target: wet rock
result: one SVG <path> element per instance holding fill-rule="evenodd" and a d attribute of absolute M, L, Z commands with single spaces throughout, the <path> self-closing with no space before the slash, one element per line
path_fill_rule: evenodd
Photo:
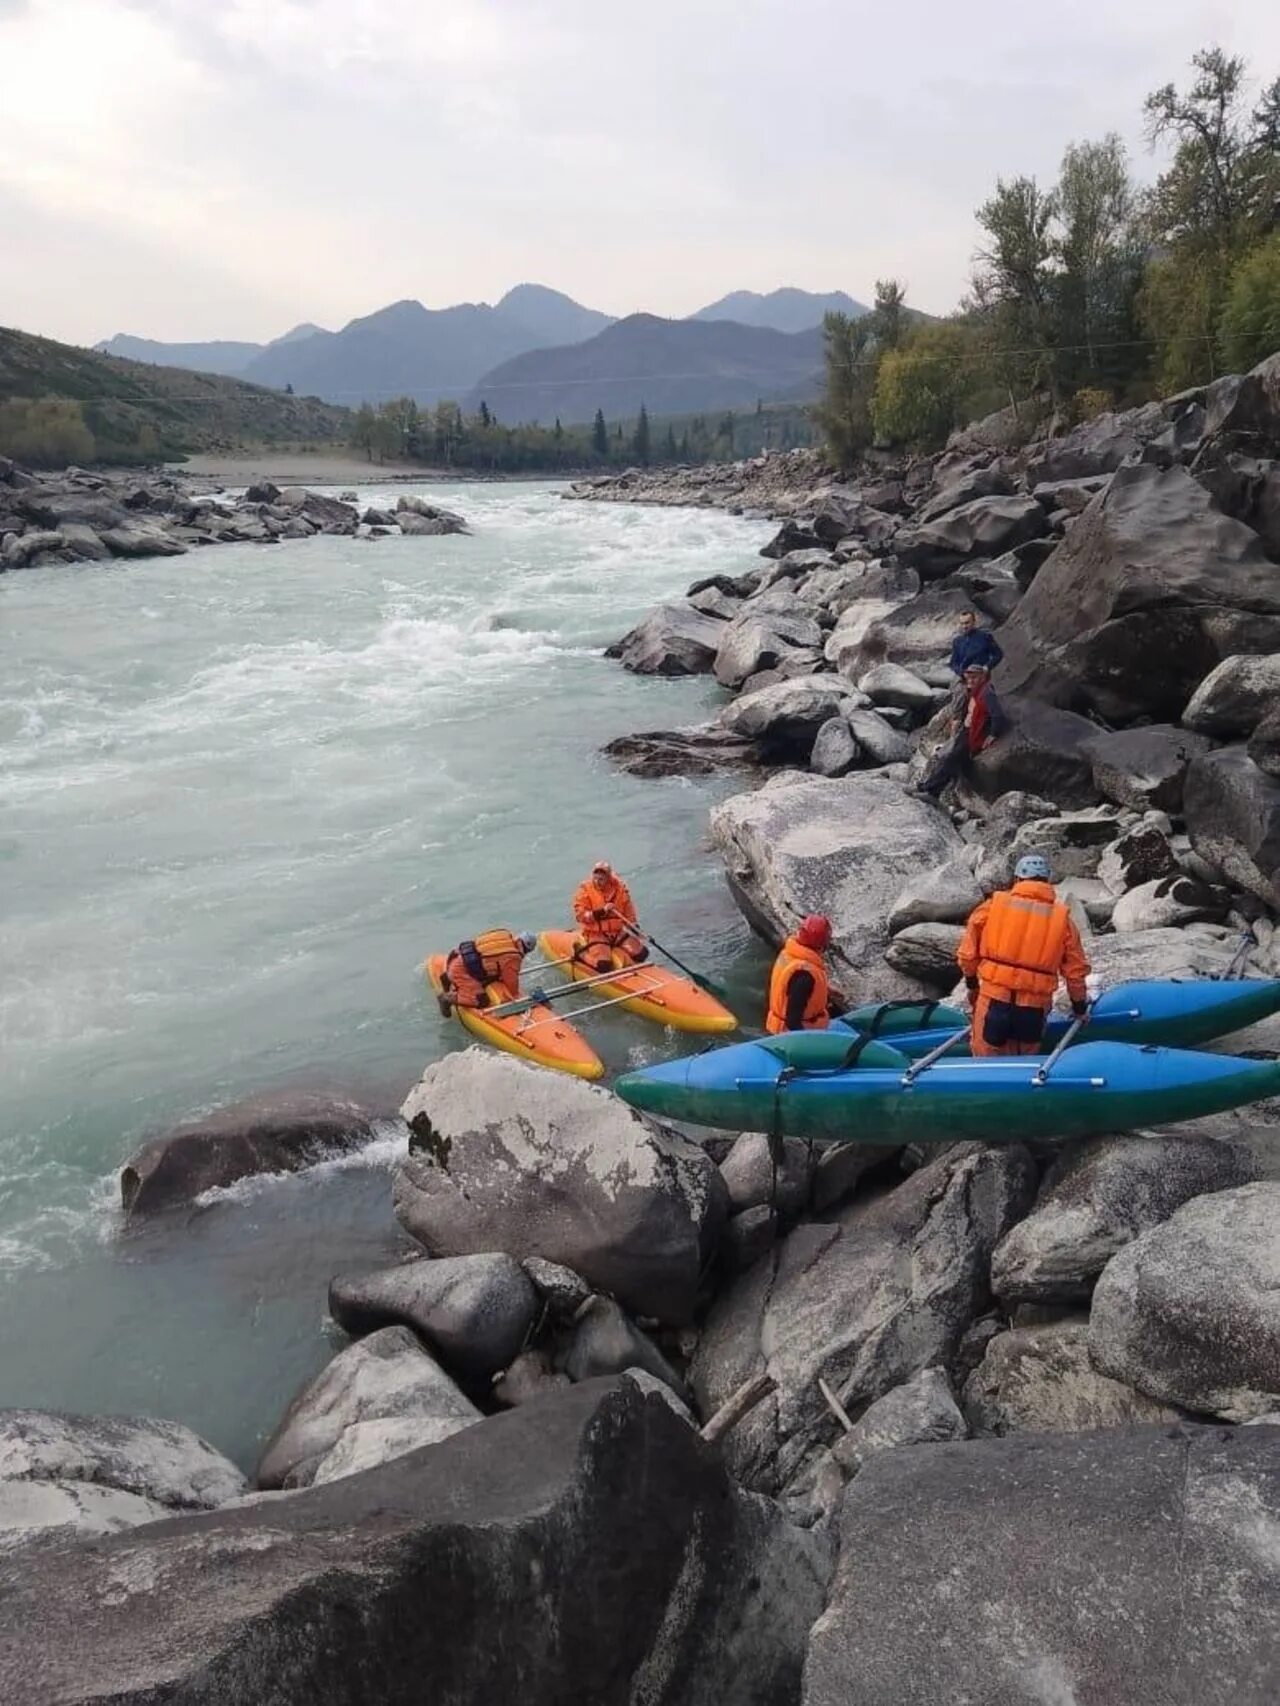
<path fill-rule="evenodd" d="M 246 503 L 271 505 L 279 502 L 281 497 L 281 491 L 275 484 L 269 481 L 264 480 L 248 486 L 244 495 Z"/>
<path fill-rule="evenodd" d="M 717 725 L 736 738 L 754 741 L 765 757 L 775 760 L 808 760 L 823 723 L 840 716 L 853 694 L 849 686 L 831 674 L 814 678 L 784 681 L 741 695 L 718 712 Z"/>
<path fill-rule="evenodd" d="M 25 1409 L 0 1409 L 0 1491 L 6 1482 L 56 1482 L 66 1487 L 79 1483 L 131 1496 L 141 1503 L 175 1509 L 209 1510 L 224 1504 L 244 1493 L 246 1481 L 238 1469 L 204 1440 L 181 1424 L 161 1419 L 81 1415 Z M 108 1508 L 99 1500 L 94 1507 L 105 1518 Z M 123 1515 L 131 1508 L 121 1503 L 116 1510 Z"/>
<path fill-rule="evenodd" d="M 1121 933 L 1178 926 L 1202 920 L 1220 921 L 1226 918 L 1232 899 L 1229 889 L 1203 883 L 1194 878 L 1179 873 L 1159 880 L 1140 884 L 1117 899 L 1111 913 L 1111 923 L 1114 930 Z"/>
<path fill-rule="evenodd" d="M 410 1154 L 396 1172 L 393 1206 L 401 1224 L 433 1254 L 441 1256 L 504 1250 L 520 1259 L 537 1255 L 571 1268 L 595 1287 L 612 1293 L 634 1313 L 680 1324 L 692 1315 L 701 1264 L 714 1245 L 727 1204 L 715 1164 L 697 1146 L 644 1118 L 599 1088 L 473 1047 L 433 1063 L 403 1105 L 411 1132 Z"/>
<path fill-rule="evenodd" d="M 723 591 L 719 586 L 709 586 L 690 596 L 688 602 L 692 608 L 704 615 L 723 621 L 731 620 L 741 612 L 743 600 Z"/>
<path fill-rule="evenodd" d="M 1195 688 L 1216 664 L 1235 653 L 1280 651 L 1280 583 L 1256 533 L 1215 509 L 1209 495 L 1185 469 L 1134 465 L 1120 469 L 1106 492 L 1093 502 L 1037 577 L 999 636 L 1006 656 L 999 678 L 1007 689 L 1100 715 L 1112 723 L 1143 717 L 1168 721 L 1178 718 Z M 1159 671 L 1147 667 L 1153 655 L 1163 660 Z"/>
<path fill-rule="evenodd" d="M 1048 531 L 1048 521 L 1042 506 L 1030 496 L 983 497 L 948 512 L 936 520 L 901 527 L 894 538 L 894 548 L 901 561 L 916 569 L 926 579 L 939 578 L 973 558 L 998 556 L 1020 543 L 1039 537 Z"/>
<path fill-rule="evenodd" d="M 253 1174 L 297 1172 L 332 1155 L 363 1147 L 373 1136 L 372 1115 L 357 1103 L 342 1098 L 285 1091 L 248 1098 L 145 1144 L 121 1170 L 121 1204 L 128 1215 L 148 1214 L 190 1204 L 205 1191 L 225 1187 Z"/>
<path fill-rule="evenodd" d="M 422 531 L 416 527 L 406 528 L 406 515 L 432 524 L 431 531 L 441 533 L 469 533 L 470 529 L 462 515 L 432 503 L 421 496 L 406 494 L 399 497 L 396 504 L 396 519 L 403 531 Z"/>
<path fill-rule="evenodd" d="M 1209 673 L 1196 689 L 1182 713 L 1182 721 L 1186 726 L 1203 734 L 1223 738 L 1250 734 L 1263 714 L 1280 700 L 1280 652 L 1259 656 L 1234 656 L 1226 658 Z"/>
<path fill-rule="evenodd" d="M 836 1425 L 816 1384 L 821 1375 L 848 1409 L 877 1397 L 927 1367 L 947 1364 L 967 1327 L 987 1302 L 987 1269 L 993 1247 L 1030 1204 L 1035 1185 L 1035 1165 L 1020 1146 L 991 1149 L 961 1143 L 883 1196 L 852 1204 L 826 1225 L 801 1225 L 766 1259 L 723 1291 L 712 1308 L 692 1365 L 691 1378 L 703 1414 L 709 1414 L 752 1374 L 768 1369 L 779 1389 L 736 1428 L 726 1443 L 727 1458 L 745 1484 L 769 1491 L 786 1486 L 833 1433 Z"/>
<path fill-rule="evenodd" d="M 1184 814 L 1194 850 L 1216 871 L 1221 872 L 1235 885 L 1275 908 L 1280 902 L 1280 783 L 1257 768 L 1243 747 L 1226 747 L 1195 759 L 1188 772 L 1184 800 Z"/>
<path fill-rule="evenodd" d="M 1194 1198 L 1167 1220 L 1134 1239 L 1108 1263 L 1095 1289 L 1090 1320 L 1090 1348 L 1095 1367 L 1161 1401 L 1240 1422 L 1276 1409 L 1280 1396 L 1280 1183 L 1262 1181 Z"/>
<path fill-rule="evenodd" d="M 1019 694 L 1001 694 L 1001 701 L 1013 727 L 975 758 L 972 768 L 974 786 L 980 794 L 991 800 L 1007 792 L 1023 790 L 1046 796 L 1058 806 L 1079 807 L 1094 804 L 1096 797 L 1089 743 L 1098 731 L 1095 725 L 1082 717 Z"/>
<path fill-rule="evenodd" d="M 1142 811 L 1155 808 L 1174 814 L 1181 813 L 1185 777 L 1191 761 L 1208 750 L 1209 743 L 1201 736 L 1166 723 L 1098 734 L 1089 742 L 1094 784 L 1101 795 L 1119 805 Z"/>
<path fill-rule="evenodd" d="M 909 874 L 940 863 L 959 850 L 959 839 L 944 815 L 882 777 L 854 775 L 836 781 L 787 772 L 774 777 L 756 792 L 731 797 L 712 812 L 712 837 L 726 864 L 731 887 L 750 922 L 777 944 L 810 912 L 824 912 L 833 920 L 832 970 L 838 986 L 858 991 L 860 999 L 891 998 L 906 993 L 902 979 L 883 963 L 888 911 Z M 849 718 L 861 745 L 862 712 Z"/>
<path fill-rule="evenodd" d="M 1280 1460 L 1267 1431 L 1141 1427 L 1065 1436 L 1020 1436 L 881 1454 L 851 1484 L 841 1512 L 841 1559 L 826 1611 L 811 1635 L 802 1699 L 808 1706 L 934 1706 L 945 1701 L 1135 1706 L 1139 1701 L 1181 1706 L 1221 1699 L 1235 1706 L 1268 1706 L 1274 1694 L 1274 1572 L 1269 1551 L 1257 1538 L 1280 1521 Z"/>
<path fill-rule="evenodd" d="M 329 1313 L 351 1335 L 362 1335 L 396 1323 L 415 1330 L 453 1371 L 473 1379 L 486 1379 L 507 1365 L 522 1346 L 535 1318 L 537 1300 L 533 1285 L 517 1260 L 507 1254 L 480 1254 L 435 1260 L 421 1259 L 369 1274 L 336 1276 L 329 1286 Z"/>
<path fill-rule="evenodd" d="M 824 644 L 822 630 L 812 616 L 768 613 L 753 617 L 745 611 L 723 627 L 713 666 L 716 679 L 725 687 L 737 687 L 751 675 L 763 669 L 774 667 L 784 660 L 788 653 L 797 649 L 818 649 Z"/>
<path fill-rule="evenodd" d="M 964 1410 L 975 1433 L 1001 1435 L 1029 1432 L 1074 1433 L 1146 1423 L 1174 1422 L 1182 1419 L 1182 1411 L 1155 1401 L 1093 1369 L 1089 1354 L 1086 1317 L 1043 1325 L 1016 1328 L 992 1338 L 982 1363 L 964 1387 Z"/>
<path fill-rule="evenodd" d="M 714 725 L 677 730 L 645 732 L 617 737 L 600 749 L 620 768 L 630 774 L 646 778 L 658 778 L 676 775 L 707 775 L 728 767 L 752 767 L 762 762 L 762 755 L 754 743 L 737 737 Z"/>
<path fill-rule="evenodd" d="M 887 963 L 903 974 L 945 990 L 954 984 L 957 973 L 956 955 L 964 932 L 961 924 L 932 922 L 911 924 L 895 934 L 884 951 Z"/>
<path fill-rule="evenodd" d="M 831 778 L 843 776 L 858 766 L 862 759 L 862 751 L 847 721 L 838 714 L 824 722 L 815 736 L 809 762 L 813 774 Z"/>
<path fill-rule="evenodd" d="M 665 604 L 659 606 L 608 651 L 607 656 L 618 658 L 627 669 L 635 673 L 667 676 L 703 673 L 710 670 L 727 625 L 717 618 L 703 614 L 686 604 Z"/>
<path fill-rule="evenodd" d="M 355 1423 L 404 1419 L 466 1425 L 480 1417 L 476 1409 L 406 1327 L 385 1327 L 343 1350 L 296 1395 L 265 1448 L 257 1470 L 257 1486 L 266 1489 L 309 1486 L 321 1463 Z"/>
<path fill-rule="evenodd" d="M 612 1299 L 597 1297 L 574 1327 L 562 1360 L 563 1370 L 575 1383 L 622 1373 L 629 1369 L 639 1369 L 661 1382 L 686 1403 L 689 1396 L 687 1388 L 651 1339 L 631 1322 Z"/>
<path fill-rule="evenodd" d="M 83 1547 L 39 1547 L 0 1563 L 0 1579 L 13 1635 L 0 1653 L 0 1696 L 14 1701 L 65 1700 L 100 1706 L 155 1700 L 229 1702 L 258 1698 L 267 1677 L 274 1706 L 316 1706 L 323 1701 L 490 1701 L 507 1696 L 518 1676 L 521 1706 L 645 1698 L 660 1706 L 726 1701 L 761 1706 L 796 1698 L 807 1632 L 823 1605 L 827 1554 L 764 1503 L 738 1492 L 713 1452 L 660 1400 L 625 1381 L 580 1385 L 467 1429 L 436 1447 L 292 1497 L 216 1516 L 140 1529 Z M 502 1583 L 501 1639 L 493 1639 L 493 1583 Z M 423 1583 L 430 1583 L 431 1616 L 423 1616 Z"/>
<path fill-rule="evenodd" d="M 761 549 L 760 555 L 768 558 L 779 559 L 794 551 L 821 548 L 823 543 L 812 527 L 795 520 L 786 520 L 776 535 Z"/>
<path fill-rule="evenodd" d="M 877 1453 L 900 1447 L 968 1438 L 969 1428 L 954 1399 L 945 1368 L 933 1367 L 924 1369 L 871 1404 L 851 1431 L 835 1444 L 832 1456 L 848 1476 L 855 1474 Z"/>

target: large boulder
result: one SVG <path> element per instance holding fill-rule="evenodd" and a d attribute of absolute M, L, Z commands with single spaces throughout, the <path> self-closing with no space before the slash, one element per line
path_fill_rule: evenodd
<path fill-rule="evenodd" d="M 668 676 L 697 674 L 711 670 L 727 626 L 720 618 L 702 612 L 685 603 L 671 603 L 658 606 L 605 653 L 620 660 L 625 668 L 635 673 Z"/>
<path fill-rule="evenodd" d="M 1220 921 L 1228 914 L 1232 897 L 1229 890 L 1221 886 L 1208 884 L 1181 872 L 1137 885 L 1117 899 L 1111 911 L 1110 921 L 1114 932 L 1123 933 L 1178 926 L 1205 920 Z"/>
<path fill-rule="evenodd" d="M 761 755 L 754 743 L 733 736 L 713 723 L 681 729 L 644 731 L 616 737 L 600 748 L 620 769 L 638 777 L 651 778 L 679 775 L 709 775 L 727 767 L 753 766 L 761 762 Z"/>
<path fill-rule="evenodd" d="M 823 630 L 809 613 L 768 612 L 753 616 L 748 609 L 730 622 L 721 626 L 721 635 L 713 666 L 717 681 L 729 688 L 738 687 L 753 674 L 775 666 L 794 650 L 820 648 L 823 644 Z"/>
<path fill-rule="evenodd" d="M 1027 477 L 1033 489 L 1043 483 L 1087 479 L 1114 472 L 1126 462 L 1139 455 L 1145 446 L 1166 424 L 1165 408 L 1157 403 L 1137 410 L 1120 412 L 1106 412 L 1082 423 L 1062 436 L 1050 440 L 1027 459 Z"/>
<path fill-rule="evenodd" d="M 984 897 L 968 860 L 957 856 L 940 865 L 911 876 L 893 902 L 888 922 L 890 932 L 895 933 L 912 925 L 923 923 L 964 923 Z"/>
<path fill-rule="evenodd" d="M 1208 386 L 1205 393 L 1205 436 L 1230 441 L 1242 441 L 1247 448 L 1260 447 L 1273 450 L 1280 435 L 1280 351 L 1265 358 L 1246 374 L 1223 376 Z"/>
<path fill-rule="evenodd" d="M 977 792 L 990 800 L 1010 791 L 1033 792 L 1067 808 L 1092 805 L 1097 798 L 1089 745 L 1098 730 L 1088 719 L 1021 694 L 1002 695 L 1002 702 L 1012 727 L 972 761 L 972 782 Z"/>
<path fill-rule="evenodd" d="M 186 1205 L 208 1190 L 225 1187 L 249 1175 L 297 1172 L 331 1155 L 363 1147 L 373 1136 L 373 1115 L 363 1106 L 345 1098 L 285 1091 L 262 1094 L 228 1106 L 145 1144 L 123 1167 L 120 1183 L 123 1208 L 128 1215 L 147 1214 Z"/>
<path fill-rule="evenodd" d="M 272 1706 L 495 1701 L 517 1693 L 522 1706 L 560 1706 L 571 1700 L 618 1706 L 643 1700 L 654 1706 L 778 1706 L 797 1697 L 807 1631 L 822 1608 L 827 1569 L 825 1549 L 788 1526 L 770 1505 L 736 1490 L 713 1450 L 658 1397 L 625 1378 L 559 1391 L 366 1473 L 248 1509 L 161 1524 L 80 1546 L 39 1547 L 0 1561 L 7 1636 L 0 1648 L 0 1697 L 29 1706 L 75 1701 L 80 1706 L 272 1702 Z"/>
<path fill-rule="evenodd" d="M 406 1418 L 442 1424 L 439 1437 L 475 1422 L 480 1414 L 406 1326 L 382 1328 L 343 1350 L 296 1395 L 263 1452 L 257 1471 L 257 1484 L 264 1489 L 308 1486 L 321 1462 L 354 1424 Z"/>
<path fill-rule="evenodd" d="M 1269 906 L 1280 906 L 1280 782 L 1256 767 L 1243 747 L 1226 747 L 1197 758 L 1189 768 L 1184 794 L 1184 814 L 1194 850 L 1214 869 Z"/>
<path fill-rule="evenodd" d="M 983 1360 L 966 1383 L 963 1396 L 965 1414 L 975 1434 L 1001 1435 L 1026 1432 L 1070 1433 L 1182 1419 L 1182 1411 L 1159 1403 L 1095 1370 L 1089 1356 L 1087 1319 L 1081 1317 L 1012 1330 L 995 1336 L 987 1346 Z"/>
<path fill-rule="evenodd" d="M 660 1382 L 684 1402 L 688 1399 L 688 1390 L 654 1342 L 634 1325 L 613 1300 L 597 1297 L 574 1325 L 562 1358 L 563 1371 L 574 1381 L 578 1382 L 637 1369 Z"/>
<path fill-rule="evenodd" d="M 335 1276 L 329 1287 L 329 1313 L 349 1334 L 362 1335 L 396 1323 L 410 1327 L 432 1347 L 451 1370 L 473 1379 L 487 1379 L 507 1366 L 523 1345 L 537 1312 L 537 1295 L 530 1279 L 514 1256 L 502 1253 L 414 1260 L 374 1273 Z"/>
<path fill-rule="evenodd" d="M 853 700 L 846 704 L 844 716 L 861 754 L 876 766 L 907 762 L 911 749 L 908 739 L 873 708 L 861 708 Z"/>
<path fill-rule="evenodd" d="M 0 1484 L 13 1481 L 85 1485 L 112 1490 L 167 1509 L 211 1510 L 243 1494 L 247 1483 L 239 1470 L 208 1443 L 182 1424 L 161 1419 L 79 1415 L 24 1409 L 0 1409 Z"/>
<path fill-rule="evenodd" d="M 1201 736 L 1170 724 L 1153 724 L 1135 728 L 1096 734 L 1088 743 L 1095 787 L 1104 798 L 1138 811 L 1153 809 L 1172 814 L 1181 814 L 1185 776 L 1191 762 L 1209 749 L 1209 742 Z"/>
<path fill-rule="evenodd" d="M 899 560 L 916 569 L 926 579 L 939 578 L 973 558 L 998 556 L 1024 541 L 1038 538 L 1049 531 L 1048 519 L 1042 506 L 1028 495 L 982 497 L 949 511 L 937 519 L 899 528 L 893 542 Z"/>
<path fill-rule="evenodd" d="M 1168 837 L 1161 826 L 1154 822 L 1144 821 L 1130 826 L 1103 850 L 1096 867 L 1096 874 L 1112 894 L 1120 896 L 1139 886 L 1177 876 L 1180 871 Z"/>
<path fill-rule="evenodd" d="M 841 1512 L 841 1553 L 827 1609 L 814 1628 L 805 1669 L 803 1706 L 929 1706 L 962 1701 L 989 1706 L 1203 1706 L 1213 1700 L 1237 1706 L 1271 1706 L 1275 1693 L 1277 1589 L 1271 1536 L 1280 1522 L 1280 1429 L 1233 1430 L 1162 1426 L 924 1446 L 880 1455 L 851 1483 Z"/>
<path fill-rule="evenodd" d="M 924 1369 L 873 1402 L 845 1436 L 834 1446 L 834 1459 L 849 1476 L 858 1472 L 876 1453 L 904 1446 L 967 1438 L 969 1427 L 956 1403 L 945 1368 L 933 1367 Z"/>
<path fill-rule="evenodd" d="M 964 932 L 960 923 L 922 922 L 909 925 L 895 934 L 885 949 L 885 961 L 897 971 L 943 990 L 949 989 L 954 983 L 957 973 L 957 953 Z"/>
<path fill-rule="evenodd" d="M 849 606 L 840 616 L 824 644 L 824 656 L 834 669 L 851 680 L 868 666 L 864 647 L 866 639 L 880 620 L 892 614 L 905 600 L 891 592 L 865 596 Z M 877 646 L 875 662 L 883 657 L 883 648 Z"/>
<path fill-rule="evenodd" d="M 718 713 L 717 724 L 733 737 L 756 742 L 763 756 L 773 760 L 804 760 L 809 757 L 822 724 L 840 715 L 850 701 L 864 704 L 847 684 L 834 675 L 826 674 L 817 677 L 782 681 L 740 695 Z"/>
<path fill-rule="evenodd" d="M 1256 1177 L 1256 1160 L 1240 1145 L 1171 1134 L 1094 1139 L 1067 1147 L 1051 1165 L 1032 1213 L 1010 1231 L 993 1254 L 991 1288 L 1005 1305 L 1086 1301 L 1106 1264 L 1133 1239 L 1163 1222 L 1194 1197 L 1242 1185 Z"/>
<path fill-rule="evenodd" d="M 84 1481 L 38 1480 L 0 1480 L 0 1556 L 32 1541 L 71 1540 L 109 1534 L 169 1518 L 173 1513 L 169 1508 L 145 1497 Z"/>
<path fill-rule="evenodd" d="M 1098 1370 L 1135 1386 L 1160 1401 L 1242 1422 L 1280 1408 L 1280 1182 L 1262 1181 L 1194 1198 L 1169 1219 L 1132 1241 L 1109 1262 L 1095 1289 L 1090 1319 L 1090 1351 Z"/>
<path fill-rule="evenodd" d="M 1280 580 L 1256 533 L 1215 509 L 1208 493 L 1185 469 L 1135 465 L 1122 468 L 1073 526 L 1068 537 L 1041 570 L 999 636 L 1006 656 L 997 678 L 1004 687 L 1122 723 L 1143 717 L 1169 721 L 1179 717 L 1192 691 L 1217 663 L 1234 653 L 1280 652 Z"/>
<path fill-rule="evenodd" d="M 941 863 L 959 851 L 960 841 L 946 816 L 885 778 L 857 775 L 833 780 L 784 772 L 753 793 L 732 796 L 712 812 L 712 837 L 725 862 L 732 891 L 751 923 L 776 945 L 810 912 L 823 912 L 833 921 L 832 968 L 836 982 L 866 1000 L 905 994 L 903 980 L 883 964 L 889 911 L 908 876 Z M 859 722 L 850 719 L 861 745 Z"/>
<path fill-rule="evenodd" d="M 1224 738 L 1249 735 L 1263 714 L 1280 700 L 1280 652 L 1257 656 L 1241 655 L 1225 658 L 1200 683 L 1182 712 L 1182 721 L 1189 728 L 1206 735 Z"/>
<path fill-rule="evenodd" d="M 1274 779 L 1280 779 L 1280 699 L 1264 712 L 1249 737 L 1246 749 L 1249 757 L 1261 772 Z"/>
<path fill-rule="evenodd" d="M 862 750 L 847 721 L 842 716 L 834 716 L 821 725 L 814 739 L 808 766 L 815 775 L 832 778 L 842 777 L 858 766 L 862 758 Z"/>
<path fill-rule="evenodd" d="M 399 496 L 396 506 L 396 520 L 403 531 L 423 531 L 418 528 L 410 528 L 405 525 L 411 515 L 415 521 L 428 522 L 433 532 L 442 534 L 469 533 L 470 529 L 464 518 L 458 513 L 433 503 L 419 495 L 408 494 Z M 315 494 L 308 494 L 309 501 L 303 508 L 318 519 L 315 503 Z M 346 518 L 332 515 L 330 519 L 341 522 Z"/>
<path fill-rule="evenodd" d="M 859 678 L 858 690 L 877 707 L 889 706 L 922 716 L 932 710 L 937 700 L 938 692 L 912 671 L 897 664 L 883 662 L 873 666 Z"/>
<path fill-rule="evenodd" d="M 929 522 L 979 498 L 1010 495 L 1014 492 L 1013 482 L 1004 467 L 999 462 L 981 466 L 966 464 L 937 473 L 931 491 L 917 513 L 918 521 Z"/>
<path fill-rule="evenodd" d="M 800 1225 L 778 1248 L 721 1294 L 711 1310 L 690 1371 L 703 1413 L 709 1414 L 754 1373 L 769 1372 L 778 1388 L 730 1435 L 725 1449 L 744 1482 L 767 1491 L 785 1487 L 834 1435 L 837 1426 L 817 1383 L 822 1377 L 848 1411 L 886 1392 L 926 1367 L 948 1365 L 966 1329 L 987 1302 L 987 1275 L 992 1249 L 1029 1206 L 1035 1187 L 1035 1167 L 1025 1148 L 957 1145 L 886 1194 L 859 1202 L 838 1213 L 829 1225 Z"/>
<path fill-rule="evenodd" d="M 854 679 L 877 663 L 889 663 L 916 669 L 933 664 L 946 664 L 957 631 L 959 614 L 974 608 L 975 598 L 966 588 L 934 588 L 879 612 L 863 624 L 855 627 L 852 614 L 863 607 L 856 605 L 843 617 L 827 643 L 827 656 L 845 674 Z"/>
<path fill-rule="evenodd" d="M 639 1115 L 602 1089 L 473 1047 L 432 1063 L 402 1108 L 410 1127 L 410 1153 L 396 1172 L 394 1210 L 405 1228 L 435 1256 L 503 1251 L 520 1258 L 539 1256 L 565 1265 L 639 1315 L 681 1323 L 692 1315 L 702 1261 L 712 1248 L 725 1207 L 723 1185 L 714 1163 L 699 1147 Z"/>

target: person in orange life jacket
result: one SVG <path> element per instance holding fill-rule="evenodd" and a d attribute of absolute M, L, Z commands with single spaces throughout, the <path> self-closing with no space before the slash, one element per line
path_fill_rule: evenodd
<path fill-rule="evenodd" d="M 607 861 L 600 859 L 595 862 L 588 878 L 578 887 L 573 898 L 573 912 L 580 930 L 581 944 L 576 957 L 595 971 L 607 971 L 614 965 L 613 950 L 619 950 L 634 964 L 648 958 L 648 948 L 642 937 L 636 933 L 637 915 L 629 889 Z"/>
<path fill-rule="evenodd" d="M 963 678 L 964 690 L 963 704 L 952 719 L 953 739 L 938 755 L 920 787 L 920 792 L 938 799 L 946 785 L 968 770 L 973 758 L 1009 728 L 1009 722 L 990 682 L 990 671 L 983 666 L 974 664 L 965 669 Z"/>
<path fill-rule="evenodd" d="M 517 934 L 498 926 L 462 943 L 447 956 L 440 999 L 442 1007 L 481 1009 L 520 998 L 520 973 L 523 960 L 536 944 L 536 938 L 530 933 Z"/>
<path fill-rule="evenodd" d="M 829 981 L 823 954 L 831 940 L 831 923 L 824 915 L 813 914 L 806 917 L 794 934 L 785 941 L 772 969 L 769 986 L 765 1031 L 770 1034 L 827 1027 L 831 1008 Z"/>
<path fill-rule="evenodd" d="M 1091 968 L 1067 906 L 1056 897 L 1047 860 L 1037 853 L 1019 858 L 1012 887 L 994 894 L 971 913 L 956 957 L 973 1005 L 971 1045 L 977 1056 L 1034 1054 L 1040 1052 L 1044 1027 L 1061 976 L 1065 981 L 1075 1017 L 1088 1017 L 1087 979 Z"/>

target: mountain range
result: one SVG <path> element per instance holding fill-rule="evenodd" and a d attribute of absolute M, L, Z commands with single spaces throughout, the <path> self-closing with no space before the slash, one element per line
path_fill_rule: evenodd
<path fill-rule="evenodd" d="M 331 332 L 307 323 L 265 345 L 226 341 L 173 345 L 122 334 L 96 346 L 97 351 L 130 359 L 221 374 L 347 406 L 410 395 L 421 404 L 465 398 L 474 406 L 484 399 L 503 421 L 590 419 L 600 407 L 611 420 L 635 414 L 642 400 L 654 414 L 752 405 L 757 398 L 803 400 L 815 393 L 820 361 L 818 326 L 831 308 L 857 315 L 867 310 L 842 292 L 821 295 L 788 288 L 766 294 L 737 291 L 679 321 L 637 313 L 619 321 L 546 287 L 526 282 L 511 289 L 495 304 L 461 304 L 433 311 L 414 300 L 399 301 Z"/>

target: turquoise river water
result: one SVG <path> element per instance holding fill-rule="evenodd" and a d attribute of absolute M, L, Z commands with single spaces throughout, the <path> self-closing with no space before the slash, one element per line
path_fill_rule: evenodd
<path fill-rule="evenodd" d="M 705 573 L 746 569 L 770 528 L 717 513 L 564 503 L 553 486 L 469 484 L 428 490 L 470 518 L 473 537 L 307 540 L 274 547 L 216 547 L 181 558 L 0 576 L 0 1404 L 162 1415 L 185 1421 L 247 1466 L 294 1389 L 343 1341 L 325 1317 L 325 1286 L 333 1271 L 380 1262 L 402 1245 L 390 1209 L 390 1168 L 401 1145 L 391 1126 L 364 1152 L 297 1177 L 253 1180 L 163 1221 L 125 1230 L 118 1211 L 117 1169 L 145 1135 L 257 1090 L 289 1086 L 349 1090 L 391 1110 L 428 1060 L 459 1044 L 460 1033 L 441 1020 L 417 972 L 424 953 L 496 921 L 533 929 L 568 919 L 567 898 L 594 855 L 607 854 L 626 872 L 651 927 L 758 1005 L 764 959 L 730 902 L 706 842 L 706 809 L 734 783 L 637 780 L 615 772 L 597 750 L 613 734 L 697 720 L 721 697 L 710 681 L 633 678 L 599 655 L 647 606 Z M 676 1040 L 635 1018 L 607 1011 L 586 1022 L 611 1071 L 674 1051 Z"/>

